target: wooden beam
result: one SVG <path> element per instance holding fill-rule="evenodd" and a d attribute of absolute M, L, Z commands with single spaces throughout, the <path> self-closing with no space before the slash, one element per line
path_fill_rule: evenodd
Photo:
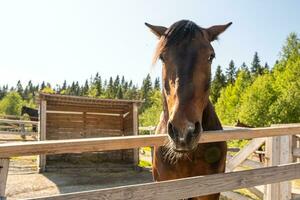
<path fill-rule="evenodd" d="M 133 117 L 132 121 L 133 125 L 133 134 L 134 136 L 138 136 L 139 135 L 139 131 L 138 126 L 139 128 L 138 115 L 138 106 L 135 102 L 132 107 L 132 111 Z M 139 148 L 135 148 L 133 154 L 134 152 L 134 165 L 137 166 L 138 166 L 139 162 Z"/>
<path fill-rule="evenodd" d="M 243 195 L 239 194 L 235 192 L 227 191 L 229 192 L 222 192 L 221 196 L 225 197 L 226 199 L 235 200 L 252 200 L 252 198 L 247 197 Z"/>
<path fill-rule="evenodd" d="M 269 138 L 267 138 L 266 145 L 266 155 L 265 153 L 267 167 L 268 166 L 274 166 L 282 164 L 287 164 L 291 162 L 292 162 L 292 136 L 286 135 L 282 136 L 280 136 Z M 291 182 L 286 181 L 281 183 L 269 184 L 265 186 L 264 199 L 267 200 L 290 200 L 291 198 Z M 287 125 L 278 124 L 276 125 L 272 125 L 272 127 L 283 127 Z M 293 124 L 290 126 L 298 126 L 294 124 Z"/>
<path fill-rule="evenodd" d="M 294 148 L 293 151 L 293 156 L 297 158 L 300 158 L 300 148 Z"/>
<path fill-rule="evenodd" d="M 113 150 L 128 149 L 149 146 L 161 146 L 168 140 L 168 136 L 164 134 L 158 134 L 160 135 L 155 135 L 116 137 L 97 138 L 77 139 L 42 141 L 18 143 L 12 143 L 0 144 L 0 158 L 3 157 L 19 156 L 45 154 L 79 153 L 94 151 L 100 151 Z M 277 127 L 236 130 L 212 131 L 202 133 L 199 142 L 204 143 L 223 141 L 234 139 L 242 139 L 262 137 L 267 137 L 281 135 L 291 135 L 300 133 L 300 126 L 296 127 Z"/>
<path fill-rule="evenodd" d="M 158 200 L 162 199 L 166 200 L 181 199 L 212 194 L 260 185 L 270 183 L 278 182 L 300 178 L 300 163 L 292 163 L 292 164 L 258 169 L 233 172 L 186 178 L 174 180 L 150 183 L 104 189 L 73 193 L 58 195 L 49 197 L 35 198 L 41 200 L 58 200 L 81 199 L 100 199 L 121 200 L 125 199 L 138 200 L 142 199 L 145 200 Z"/>
<path fill-rule="evenodd" d="M 20 120 L 3 119 L 0 119 L 0 123 L 16 124 L 27 124 L 38 125 L 39 122 L 35 121 Z"/>
<path fill-rule="evenodd" d="M 17 135 L 21 136 L 21 132 L 13 131 L 0 131 L 0 136 L 1 134 L 6 135 Z M 38 132 L 24 132 L 24 135 L 29 136 L 34 136 L 38 135 Z M 0 141 L 2 139 L 1 137 Z"/>
<path fill-rule="evenodd" d="M 7 179 L 9 164 L 9 159 L 7 158 L 3 158 L 1 159 L 0 160 L 0 199 L 5 199 L 5 192 Z"/>
<path fill-rule="evenodd" d="M 253 169 L 257 168 L 261 168 L 264 167 L 264 164 L 260 162 L 251 160 L 252 159 L 247 159 L 245 160 L 239 165 L 242 166 L 249 168 L 249 167 Z M 229 161 L 233 156 L 227 154 L 227 160 Z"/>
<path fill-rule="evenodd" d="M 255 138 L 251 140 L 249 144 L 248 144 L 236 154 L 233 158 L 228 161 L 226 167 L 228 171 L 232 171 L 239 165 L 244 161 L 256 150 L 263 144 L 265 143 L 266 139 L 264 138 Z"/>
<path fill-rule="evenodd" d="M 39 130 L 40 135 L 39 140 L 41 141 L 45 141 L 46 139 L 46 130 L 47 118 L 46 120 L 47 114 L 47 102 L 44 100 L 43 99 L 40 103 L 39 116 L 40 126 Z M 46 155 L 40 154 L 39 158 L 38 156 L 39 168 L 39 172 L 43 172 L 45 171 L 46 163 Z"/>

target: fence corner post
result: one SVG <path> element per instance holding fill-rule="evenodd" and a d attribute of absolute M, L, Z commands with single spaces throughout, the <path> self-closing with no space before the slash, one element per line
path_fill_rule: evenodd
<path fill-rule="evenodd" d="M 292 158 L 292 136 L 288 135 L 284 135 L 286 136 L 281 136 L 271 137 L 267 138 L 266 143 L 266 158 L 267 160 L 266 165 L 269 166 L 273 166 L 291 163 L 293 161 Z M 266 185 L 264 195 L 265 193 L 264 199 L 267 200 L 290 200 L 292 197 L 292 191 L 291 182 L 289 181 L 285 181 L 285 182 L 270 184 Z M 282 125 L 272 125 L 272 127 L 277 127 Z"/>
<path fill-rule="evenodd" d="M 6 199 L 5 194 L 6 185 L 8 172 L 9 164 L 9 158 L 0 158 L 0 200 L 4 200 Z"/>

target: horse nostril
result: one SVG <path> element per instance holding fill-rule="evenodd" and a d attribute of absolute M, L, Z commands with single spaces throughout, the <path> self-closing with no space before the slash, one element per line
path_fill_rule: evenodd
<path fill-rule="evenodd" d="M 172 139 L 176 139 L 177 135 L 178 135 L 177 132 L 176 128 L 175 128 L 169 121 L 167 130 L 169 135 Z"/>
<path fill-rule="evenodd" d="M 199 134 L 201 130 L 201 126 L 200 122 L 196 122 L 195 125 L 194 133 L 195 135 Z"/>

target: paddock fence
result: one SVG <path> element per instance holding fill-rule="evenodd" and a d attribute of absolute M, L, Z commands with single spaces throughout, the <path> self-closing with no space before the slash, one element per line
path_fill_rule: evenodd
<path fill-rule="evenodd" d="M 37 140 L 39 132 L 38 130 L 39 128 L 39 123 L 38 121 L 34 121 L 26 120 L 26 118 L 18 116 L 10 115 L 0 115 L 0 142 L 3 141 L 16 141 L 33 140 Z"/>
<path fill-rule="evenodd" d="M 279 200 L 296 199 L 296 196 L 291 196 L 290 180 L 300 179 L 300 163 L 296 163 L 294 158 L 298 157 L 300 149 L 294 141 L 295 136 L 300 134 L 300 125 L 285 125 L 265 128 L 240 129 L 219 131 L 210 131 L 202 133 L 199 143 L 226 141 L 234 139 L 248 139 L 257 138 L 249 143 L 244 149 L 228 160 L 226 173 L 201 176 L 165 181 L 95 190 L 57 195 L 45 197 L 35 198 L 36 199 L 54 200 L 71 199 L 111 199 L 115 200 L 128 199 L 138 200 L 141 199 L 149 200 L 156 199 L 182 199 L 245 188 L 253 188 L 260 185 L 267 185 L 264 194 L 264 199 L 271 200 Z M 22 156 L 44 154 L 79 153 L 94 151 L 102 151 L 124 149 L 136 148 L 148 146 L 162 146 L 167 139 L 167 135 L 147 135 L 143 136 L 130 136 L 101 138 L 75 139 L 25 142 L 17 143 L 8 143 L 0 144 L 0 196 L 4 199 L 9 162 L 9 158 L 15 156 Z M 235 168 L 242 163 L 247 162 L 247 154 L 263 143 L 267 143 L 266 147 L 267 167 L 258 166 L 259 168 L 241 171 L 234 171 Z"/>

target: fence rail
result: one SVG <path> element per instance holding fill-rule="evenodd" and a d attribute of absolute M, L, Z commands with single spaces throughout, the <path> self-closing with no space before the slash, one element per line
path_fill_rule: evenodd
<path fill-rule="evenodd" d="M 24 156 L 28 155 L 47 154 L 77 153 L 96 151 L 103 151 L 135 148 L 147 146 L 160 146 L 164 144 L 168 136 L 164 134 L 160 135 L 132 136 L 111 137 L 99 138 L 77 139 L 59 140 L 37 141 L 22 143 L 12 143 L 0 144 L 0 157 Z M 199 143 L 203 143 L 225 141 L 235 139 L 245 139 L 276 136 L 300 134 L 300 126 L 287 126 L 285 127 L 271 127 L 265 128 L 225 130 L 223 131 L 209 131 L 202 133 Z"/>
<path fill-rule="evenodd" d="M 267 184 L 300 178 L 300 163 L 290 163 L 292 164 L 279 165 L 272 167 L 268 167 L 243 171 L 208 175 L 167 181 L 120 187 L 65 194 L 56 196 L 45 197 L 36 199 L 54 200 L 67 199 L 112 199 L 116 200 L 125 199 L 143 199 L 147 200 L 158 199 L 181 199 L 210 194 L 242 188 L 247 188 Z M 9 157 L 42 154 L 80 153 L 84 152 L 113 150 L 134 148 L 146 146 L 158 146 L 163 145 L 168 136 L 166 135 L 149 135 L 145 136 L 135 136 L 99 138 L 61 140 L 55 140 L 15 143 L 8 143 L 0 144 L 0 197 L 4 195 L 8 165 L 3 165 L 9 161 Z M 219 131 L 210 131 L 202 133 L 199 143 L 216 142 L 237 139 L 263 138 L 275 136 L 283 136 L 300 134 L 300 125 L 292 126 L 246 129 L 239 129 Z M 247 156 L 244 154 L 239 154 L 240 160 L 247 162 Z M 258 146 L 250 143 L 248 149 L 252 151 Z M 238 164 L 234 164 L 232 169 Z"/>
<path fill-rule="evenodd" d="M 58 200 L 81 199 L 103 199 L 124 200 L 122 199 L 138 200 L 142 199 L 146 200 L 165 199 L 163 200 L 182 199 L 221 192 L 244 188 L 260 185 L 278 182 L 300 178 L 300 163 L 294 163 L 292 164 L 271 167 L 267 167 L 258 169 L 227 173 L 202 176 L 158 182 L 119 187 L 81 192 L 72 193 L 54 196 L 39 198 L 34 198 L 40 200 Z"/>

